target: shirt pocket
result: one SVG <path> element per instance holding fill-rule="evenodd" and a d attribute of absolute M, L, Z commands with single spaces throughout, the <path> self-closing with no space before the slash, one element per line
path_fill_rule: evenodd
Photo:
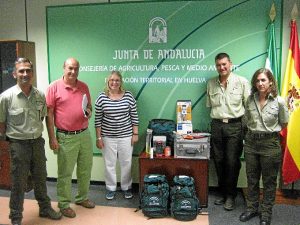
<path fill-rule="evenodd" d="M 36 109 L 38 110 L 42 110 L 44 106 L 44 102 L 40 101 L 36 101 Z"/>
<path fill-rule="evenodd" d="M 211 104 L 212 107 L 219 106 L 221 105 L 222 93 L 218 92 L 219 91 L 216 91 L 209 93 L 209 96 Z"/>
<path fill-rule="evenodd" d="M 239 88 L 233 88 L 235 89 L 231 90 L 230 94 L 230 98 L 229 100 L 230 104 L 235 105 L 237 105 L 241 104 L 242 100 L 242 90 L 241 88 L 237 89 Z"/>
<path fill-rule="evenodd" d="M 267 109 L 265 115 L 264 113 L 265 122 L 268 127 L 272 127 L 278 123 L 278 117 L 279 107 L 275 105 L 270 105 Z"/>
<path fill-rule="evenodd" d="M 259 121 L 259 116 L 256 106 L 253 104 L 249 104 L 246 108 L 246 113 L 245 111 L 247 125 L 248 123 L 252 128 L 252 126 L 256 126 L 257 124 L 258 119 Z"/>
<path fill-rule="evenodd" d="M 40 102 L 37 102 L 36 107 L 36 109 L 39 121 L 40 119 L 41 121 L 44 116 L 43 113 L 43 105 L 41 104 L 38 103 Z"/>
<path fill-rule="evenodd" d="M 24 124 L 25 120 L 25 112 L 23 108 L 19 108 L 21 109 L 17 109 L 9 110 L 10 123 L 14 125 L 20 125 Z"/>

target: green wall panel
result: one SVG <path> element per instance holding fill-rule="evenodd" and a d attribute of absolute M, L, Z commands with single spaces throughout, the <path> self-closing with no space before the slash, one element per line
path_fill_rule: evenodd
<path fill-rule="evenodd" d="M 250 80 L 255 70 L 264 66 L 268 41 L 267 32 L 267 26 L 270 20 L 269 11 L 274 1 L 277 13 L 275 23 L 277 39 L 277 48 L 280 48 L 281 18 L 281 0 L 225 0 L 214 1 L 166 1 L 90 4 L 47 7 L 47 32 L 50 82 L 62 76 L 62 66 L 65 59 L 72 56 L 78 59 L 81 64 L 79 78 L 88 84 L 91 92 L 93 103 L 105 84 L 105 79 L 112 69 L 120 70 L 123 75 L 126 89 L 130 90 L 137 99 L 140 122 L 140 140 L 135 149 L 135 155 L 144 148 L 146 126 L 151 118 L 162 118 L 175 119 L 176 101 L 180 99 L 192 99 L 193 106 L 192 117 L 194 129 L 209 131 L 209 110 L 205 107 L 206 95 L 206 81 L 210 78 L 217 75 L 214 65 L 214 56 L 220 52 L 227 52 L 231 57 L 236 72 Z M 94 119 L 90 120 L 90 128 L 94 138 Z M 162 53 L 167 50 L 171 52 L 168 58 L 164 58 Z M 152 35 L 154 42 L 149 41 L 149 32 Z M 94 145 L 94 153 L 99 152 Z M 124 52 L 131 53 L 124 56 Z"/>

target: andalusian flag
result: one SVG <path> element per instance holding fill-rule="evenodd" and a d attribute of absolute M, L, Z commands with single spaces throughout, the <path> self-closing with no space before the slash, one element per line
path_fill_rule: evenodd
<path fill-rule="evenodd" d="M 290 113 L 290 118 L 288 126 L 283 132 L 286 137 L 286 142 L 284 154 L 282 170 L 283 180 L 285 184 L 293 182 L 300 179 L 300 63 L 300 54 L 299 49 L 297 28 L 296 21 L 292 19 L 291 24 L 290 44 L 288 56 L 286 69 L 284 79 L 282 86 L 282 90 L 281 95 L 287 100 L 288 106 Z"/>
<path fill-rule="evenodd" d="M 277 58 L 276 41 L 274 20 L 276 15 L 275 6 L 273 2 L 269 15 L 271 19 L 270 25 L 269 23 L 268 28 L 269 28 L 268 32 L 268 36 L 269 40 L 268 51 L 267 50 L 268 55 L 266 59 L 265 68 L 269 69 L 273 74 L 277 82 L 278 90 L 280 93 L 281 77 L 279 73 L 279 66 Z"/>

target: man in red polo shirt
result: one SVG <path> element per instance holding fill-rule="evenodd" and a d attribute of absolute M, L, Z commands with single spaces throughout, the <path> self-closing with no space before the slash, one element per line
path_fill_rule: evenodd
<path fill-rule="evenodd" d="M 79 62 L 73 58 L 69 58 L 64 63 L 63 69 L 64 73 L 62 78 L 51 83 L 47 90 L 46 99 L 48 111 L 48 115 L 46 121 L 49 138 L 50 148 L 57 152 L 58 171 L 57 186 L 58 206 L 62 214 L 67 217 L 74 218 L 76 215 L 75 211 L 70 207 L 71 197 L 71 183 L 73 171 L 77 162 L 77 170 L 78 192 L 75 198 L 75 204 L 88 208 L 94 208 L 95 204 L 88 199 L 88 195 L 91 173 L 93 156 L 92 149 L 92 142 L 90 132 L 88 128 L 88 121 L 92 114 L 91 100 L 88 86 L 84 83 L 78 80 Z M 56 128 L 56 134 L 54 131 L 54 125 Z"/>

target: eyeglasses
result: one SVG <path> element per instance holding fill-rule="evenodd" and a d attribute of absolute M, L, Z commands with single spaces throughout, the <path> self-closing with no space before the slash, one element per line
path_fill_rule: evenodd
<path fill-rule="evenodd" d="M 118 80 L 110 79 L 109 82 L 116 83 L 120 83 L 120 80 Z"/>

